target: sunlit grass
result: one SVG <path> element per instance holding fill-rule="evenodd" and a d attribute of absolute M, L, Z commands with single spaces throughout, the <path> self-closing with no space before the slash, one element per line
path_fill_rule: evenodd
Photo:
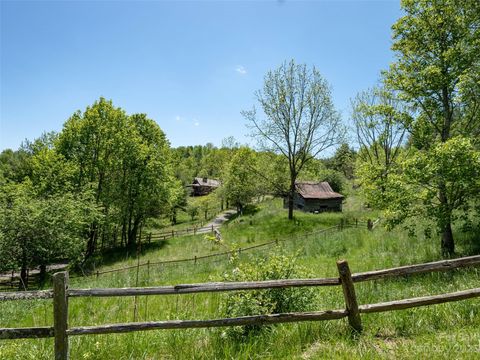
<path fill-rule="evenodd" d="M 457 358 L 472 359 L 480 353 L 480 304 L 478 299 L 379 314 L 362 315 L 364 333 L 352 337 L 345 320 L 277 325 L 260 335 L 237 341 L 223 335 L 224 329 L 161 330 L 115 335 L 78 336 L 70 339 L 72 359 L 280 359 L 350 359 L 354 358 L 381 359 Z M 436 260 L 441 258 L 437 241 L 423 237 L 410 237 L 400 229 L 388 233 L 380 225 L 373 232 L 361 227 L 304 236 L 299 235 L 338 224 L 341 217 L 375 218 L 375 214 L 361 209 L 355 199 L 349 199 L 344 214 L 296 214 L 296 222 L 287 222 L 285 211 L 278 200 L 269 201 L 259 205 L 257 212 L 234 219 L 221 230 L 225 245 L 217 245 L 201 236 L 172 239 L 162 247 L 143 253 L 142 262 L 184 257 L 222 251 L 232 245 L 249 246 L 277 238 L 286 240 L 268 247 L 242 252 L 238 261 L 256 262 L 257 257 L 274 253 L 297 254 L 299 263 L 308 268 L 315 277 L 337 276 L 336 260 L 343 258 L 348 260 L 352 271 L 357 272 Z M 219 293 L 172 296 L 142 296 L 137 298 L 138 313 L 134 315 L 134 298 L 70 298 L 69 326 L 80 326 L 137 321 L 180 319 L 205 319 L 221 317 L 221 303 L 224 295 Z M 453 271 L 358 283 L 356 289 L 359 303 L 364 304 L 461 290 L 480 286 L 480 271 L 476 269 L 460 269 Z M 146 286 L 221 280 L 223 272 L 232 270 L 233 265 L 226 256 L 172 265 L 162 265 L 139 268 L 138 286 Z M 52 324 L 52 309 L 50 300 L 1 303 L 0 327 L 43 326 Z M 0 341 L 0 359 L 52 359 L 53 339 L 8 341 Z M 137 269 L 123 272 L 70 280 L 72 288 L 136 286 Z M 341 287 L 315 289 L 319 295 L 315 308 L 319 310 L 344 308 Z M 458 255 L 469 252 L 468 242 L 459 242 Z M 118 267 L 135 264 L 135 258 L 108 265 Z"/>

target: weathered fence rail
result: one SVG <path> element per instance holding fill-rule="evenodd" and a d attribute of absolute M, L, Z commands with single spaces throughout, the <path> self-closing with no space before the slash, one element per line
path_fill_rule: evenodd
<path fill-rule="evenodd" d="M 337 262 L 339 278 L 290 279 L 248 282 L 226 282 L 191 284 L 142 288 L 68 289 L 68 273 L 62 272 L 54 274 L 54 290 L 0 293 L 0 301 L 54 298 L 54 327 L 0 328 L 0 339 L 15 339 L 55 337 L 55 359 L 69 359 L 68 337 L 82 335 L 116 333 L 162 329 L 178 329 L 270 324 L 309 321 L 332 320 L 347 317 L 350 325 L 355 331 L 362 331 L 361 314 L 391 311 L 480 297 L 480 288 L 476 288 L 449 293 L 370 304 L 358 305 L 354 283 L 359 282 L 438 271 L 445 271 L 463 267 L 480 265 L 480 255 L 455 259 L 419 264 L 353 274 L 351 274 L 347 261 L 343 260 Z M 329 310 L 313 312 L 272 314 L 205 320 L 177 320 L 124 323 L 82 327 L 68 327 L 68 299 L 76 297 L 107 297 L 149 295 L 167 295 L 209 292 L 269 289 L 277 289 L 306 286 L 342 286 L 346 309 Z"/>

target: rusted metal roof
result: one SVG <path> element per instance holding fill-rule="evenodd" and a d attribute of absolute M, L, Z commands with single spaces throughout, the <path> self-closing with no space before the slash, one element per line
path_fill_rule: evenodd
<path fill-rule="evenodd" d="M 338 193 L 334 192 L 328 182 L 319 182 L 304 181 L 296 183 L 296 188 L 299 195 L 306 199 L 342 199 L 345 197 Z"/>
<path fill-rule="evenodd" d="M 220 185 L 220 181 L 215 179 L 203 178 L 199 177 L 195 177 L 193 182 L 192 186 L 202 186 L 215 187 L 219 187 Z"/>

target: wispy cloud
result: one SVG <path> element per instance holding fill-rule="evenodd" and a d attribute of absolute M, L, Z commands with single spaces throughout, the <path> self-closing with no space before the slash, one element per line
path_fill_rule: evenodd
<path fill-rule="evenodd" d="M 247 73 L 247 71 L 245 67 L 241 65 L 238 65 L 235 69 L 236 72 L 242 75 L 248 74 Z"/>
<path fill-rule="evenodd" d="M 198 120 L 194 118 L 193 121 L 194 126 L 198 127 L 200 124 Z"/>
<path fill-rule="evenodd" d="M 180 115 L 176 115 L 175 118 L 176 121 L 179 122 L 183 121 L 183 119 Z"/>

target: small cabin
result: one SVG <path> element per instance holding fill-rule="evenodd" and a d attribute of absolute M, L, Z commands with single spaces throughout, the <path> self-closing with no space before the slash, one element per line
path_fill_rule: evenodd
<path fill-rule="evenodd" d="M 192 196 L 201 196 L 209 194 L 211 192 L 220 186 L 220 181 L 215 179 L 211 179 L 204 177 L 203 178 L 199 177 L 195 177 L 191 185 L 192 191 Z"/>
<path fill-rule="evenodd" d="M 334 192 L 328 182 L 318 182 L 305 181 L 301 182 L 296 182 L 296 191 L 294 195 L 294 208 L 306 212 L 342 211 L 342 203 L 344 199 L 344 196 L 338 193 Z M 288 199 L 284 199 L 284 203 L 285 207 L 288 207 Z"/>

